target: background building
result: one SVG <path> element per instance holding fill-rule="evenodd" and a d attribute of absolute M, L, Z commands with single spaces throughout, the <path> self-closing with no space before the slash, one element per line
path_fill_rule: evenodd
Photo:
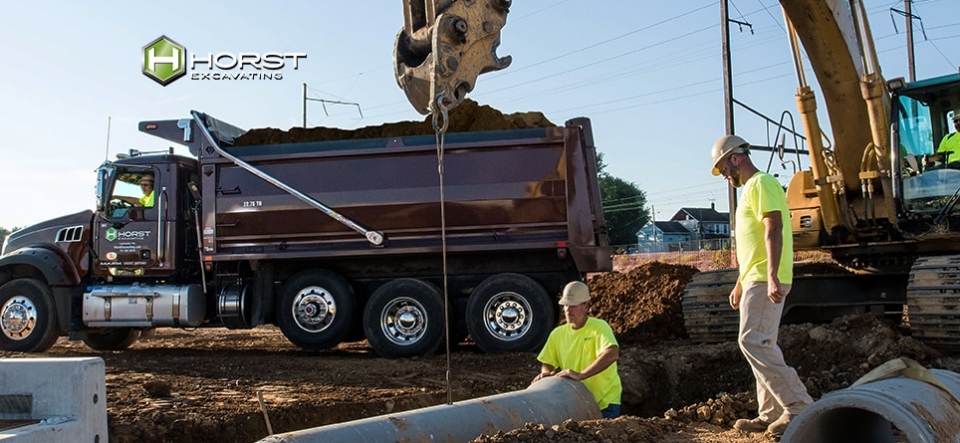
<path fill-rule="evenodd" d="M 711 204 L 711 208 L 681 208 L 668 221 L 651 221 L 637 232 L 638 253 L 702 250 L 715 250 L 729 248 L 730 242 L 730 232 L 729 213 L 716 212 L 715 205 Z"/>

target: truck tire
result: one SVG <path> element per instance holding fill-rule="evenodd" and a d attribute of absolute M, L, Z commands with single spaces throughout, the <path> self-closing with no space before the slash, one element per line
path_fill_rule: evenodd
<path fill-rule="evenodd" d="M 88 330 L 86 336 L 83 340 L 86 345 L 92 349 L 99 351 L 117 351 L 127 349 L 141 337 L 141 330 L 132 328 L 103 328 Z"/>
<path fill-rule="evenodd" d="M 347 337 L 353 325 L 355 302 L 353 291 L 349 284 L 340 276 L 327 270 L 307 270 L 299 273 L 290 278 L 283 286 L 277 309 L 277 323 L 286 338 L 295 345 L 308 350 L 321 350 L 335 347 Z"/>
<path fill-rule="evenodd" d="M 45 283 L 32 279 L 23 278 L 10 281 L 0 287 L 0 349 L 8 351 L 33 352 L 43 352 L 51 348 L 59 336 L 57 315 L 51 290 Z"/>
<path fill-rule="evenodd" d="M 486 279 L 475 288 L 469 298 L 466 310 L 466 324 L 472 338 L 480 349 L 488 353 L 511 352 L 529 352 L 538 351 L 543 345 L 556 322 L 556 318 L 553 304 L 545 289 L 531 278 L 517 274 L 499 274 Z"/>
<path fill-rule="evenodd" d="M 440 290 L 431 283 L 419 279 L 401 278 L 389 282 L 374 291 L 364 310 L 364 332 L 372 348 L 383 358 L 400 358 L 434 354 L 445 338 L 444 305 Z"/>

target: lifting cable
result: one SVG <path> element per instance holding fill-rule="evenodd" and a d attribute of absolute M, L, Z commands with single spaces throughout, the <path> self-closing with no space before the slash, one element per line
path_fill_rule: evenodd
<path fill-rule="evenodd" d="M 435 133 L 437 152 L 439 183 L 439 192 L 441 227 L 441 248 L 443 283 L 444 316 L 446 365 L 445 382 L 448 405 L 452 405 L 451 368 L 451 329 L 448 286 L 447 257 L 444 182 L 444 172 L 443 153 L 445 133 L 449 124 L 449 109 L 446 105 L 452 103 L 441 94 L 436 97 L 434 105 L 440 112 L 433 111 L 432 125 Z"/>

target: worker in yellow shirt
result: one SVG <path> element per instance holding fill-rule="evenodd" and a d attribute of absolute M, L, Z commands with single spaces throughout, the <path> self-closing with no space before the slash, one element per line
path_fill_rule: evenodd
<path fill-rule="evenodd" d="M 777 437 L 782 436 L 792 420 L 813 401 L 797 372 L 784 361 L 782 350 L 777 344 L 779 325 L 785 301 L 793 285 L 793 246 L 789 204 L 780 183 L 773 176 L 759 170 L 750 159 L 750 144 L 737 135 L 728 135 L 719 139 L 712 148 L 713 176 L 723 176 L 733 187 L 741 189 L 740 201 L 736 209 L 735 227 L 736 254 L 739 265 L 738 281 L 729 296 L 729 303 L 734 310 L 738 310 L 740 318 L 738 344 L 751 369 L 756 382 L 758 417 L 751 419 L 738 419 L 733 428 L 747 432 L 765 432 Z"/>
<path fill-rule="evenodd" d="M 945 160 L 948 167 L 960 169 L 960 106 L 953 111 L 952 121 L 955 131 L 945 135 L 941 141 L 937 150 L 938 153 L 948 153 L 948 158 Z"/>
<path fill-rule="evenodd" d="M 589 316 L 590 296 L 587 285 L 578 281 L 568 283 L 559 302 L 563 308 L 567 323 L 559 326 L 552 331 L 543 349 L 537 358 L 542 364 L 541 372 L 532 382 L 537 382 L 543 378 L 553 376 L 581 381 L 593 395 L 604 418 L 617 418 L 620 414 L 622 387 L 616 363 L 619 357 L 619 347 L 612 329 L 608 323 L 601 319 Z"/>
<path fill-rule="evenodd" d="M 139 200 L 141 206 L 150 208 L 154 206 L 154 176 L 151 174 L 146 174 L 140 178 L 140 183 L 141 191 L 145 194 Z"/>

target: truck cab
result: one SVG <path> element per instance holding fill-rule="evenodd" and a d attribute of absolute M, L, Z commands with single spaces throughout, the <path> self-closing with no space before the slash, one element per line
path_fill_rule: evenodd
<path fill-rule="evenodd" d="M 170 154 L 142 155 L 135 151 L 117 161 L 104 163 L 98 170 L 98 201 L 94 229 L 95 233 L 92 276 L 107 282 L 130 277 L 168 280 L 179 283 L 195 281 L 198 277 L 200 268 L 199 257 L 185 251 L 195 251 L 197 246 L 196 223 L 196 210 L 199 206 L 199 198 L 190 191 L 198 186 L 199 176 L 195 159 Z M 140 182 L 152 181 L 152 199 L 148 201 Z"/>

